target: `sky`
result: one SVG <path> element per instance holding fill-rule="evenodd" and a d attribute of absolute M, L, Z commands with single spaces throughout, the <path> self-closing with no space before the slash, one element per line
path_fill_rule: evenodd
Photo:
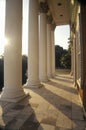
<path fill-rule="evenodd" d="M 5 6 L 4 1 L 6 0 L 0 0 L 0 53 L 1 55 L 4 51 L 4 45 L 5 39 L 4 36 L 5 38 L 4 33 L 5 25 L 4 27 L 5 23 Z"/>
<path fill-rule="evenodd" d="M 55 30 L 55 45 L 59 45 L 65 49 L 68 49 L 68 39 L 70 36 L 70 32 L 69 25 L 65 25 L 63 26 L 57 26 Z M 4 53 L 4 49 L 5 37 L 4 33 L 5 27 L 5 6 L 4 1 L 6 0 L 0 0 L 0 55 Z M 25 25 L 29 22 L 28 21 L 27 17 L 23 22 L 24 22 L 25 26 L 25 29 L 23 25 L 23 32 L 22 47 L 22 53 L 27 55 L 28 54 L 27 50 L 28 52 L 28 34 L 27 36 L 28 32 L 28 26 Z M 25 8 L 25 11 L 22 13 L 25 14 L 27 16 L 28 16 L 27 12 L 29 11 L 27 9 L 28 7 L 26 2 L 23 8 Z M 27 22 L 25 22 L 26 20 Z"/>
<path fill-rule="evenodd" d="M 55 45 L 59 45 L 65 49 L 68 49 L 68 39 L 70 36 L 70 29 L 69 25 L 63 25 L 61 26 L 57 26 L 55 30 Z"/>

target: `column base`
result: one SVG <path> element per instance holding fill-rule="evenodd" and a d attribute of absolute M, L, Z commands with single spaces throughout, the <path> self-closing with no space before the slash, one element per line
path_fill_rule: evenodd
<path fill-rule="evenodd" d="M 48 79 L 44 80 L 40 80 L 41 82 L 46 83 L 50 80 Z"/>
<path fill-rule="evenodd" d="M 73 71 L 72 72 L 71 70 L 70 75 L 73 76 Z"/>
<path fill-rule="evenodd" d="M 29 93 L 26 94 L 23 89 L 23 88 L 16 89 L 14 88 L 6 88 L 4 87 L 0 96 L 0 101 L 5 101 L 12 102 L 16 102 L 14 103 L 18 102 L 28 96 L 29 96 Z"/>
<path fill-rule="evenodd" d="M 27 83 L 23 86 L 26 88 L 40 88 L 44 85 L 39 82 L 34 83 L 27 81 Z"/>
<path fill-rule="evenodd" d="M 49 79 L 47 78 L 40 78 L 40 81 L 45 83 L 49 81 Z"/>
<path fill-rule="evenodd" d="M 52 75 L 48 75 L 48 78 L 53 78 L 53 75 L 51 74 Z"/>
<path fill-rule="evenodd" d="M 52 75 L 52 77 L 53 79 L 56 75 L 54 72 Z"/>

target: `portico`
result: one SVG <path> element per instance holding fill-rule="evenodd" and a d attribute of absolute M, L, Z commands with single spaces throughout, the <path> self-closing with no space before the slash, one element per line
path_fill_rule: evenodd
<path fill-rule="evenodd" d="M 82 102 L 85 110 L 86 110 L 86 77 L 86 72 L 85 66 L 86 62 L 85 57 L 86 57 L 85 50 L 86 46 L 85 41 L 86 40 L 85 36 L 86 32 L 84 28 L 86 26 L 85 21 L 86 21 L 85 17 L 86 11 L 86 5 L 77 0 L 76 1 L 72 0 L 71 1 L 67 0 L 62 1 L 56 0 L 58 1 L 48 0 L 29 0 L 28 4 L 28 26 L 27 24 L 28 30 L 28 79 L 26 85 L 27 89 L 31 88 L 35 88 L 37 89 L 42 86 L 42 82 L 46 83 L 51 78 L 55 76 L 55 52 L 54 33 L 55 27 L 59 25 L 69 24 L 70 26 L 71 32 L 70 32 L 71 50 L 72 60 L 71 58 L 72 64 L 72 71 L 74 78 L 74 82 L 75 86 L 77 86 L 80 92 L 82 98 Z M 1 94 L 1 96 L 0 100 L 3 101 L 18 102 L 18 101 L 23 99 L 26 95 L 22 86 L 22 52 L 21 54 L 22 48 L 22 29 L 23 13 L 22 5 L 24 1 L 20 0 L 6 0 L 6 7 L 5 34 L 7 39 L 7 43 L 5 44 L 4 59 L 4 88 Z"/>
<path fill-rule="evenodd" d="M 53 59 L 53 63 L 51 58 L 55 58 L 54 39 L 54 30 L 51 30 L 52 21 L 53 19 L 50 13 L 48 17 L 47 14 L 49 10 L 48 3 L 45 1 L 29 0 L 29 4 L 28 2 L 26 3 L 30 5 L 28 7 L 28 26 L 27 24 L 28 30 L 28 39 L 27 37 L 28 43 L 28 79 L 25 87 L 29 88 L 30 87 L 34 88 L 38 88 L 42 86 L 41 82 L 45 82 L 49 80 L 47 79 L 53 76 L 55 72 L 55 59 Z M 22 11 L 23 12 L 22 4 L 24 4 L 25 3 L 21 1 L 23 0 L 19 0 L 11 1 L 13 0 L 9 0 L 7 1 L 6 2 L 6 8 L 5 33 L 7 40 L 7 42 L 5 46 L 4 59 L 4 88 L 1 95 L 1 100 L 8 101 L 16 102 L 20 100 L 26 96 L 24 91 L 22 87 L 22 70 L 21 72 L 22 66 L 22 53 L 21 55 L 22 47 L 22 27 L 23 21 L 22 21 L 24 17 L 21 15 L 23 15 Z M 46 18 L 49 17 L 51 18 Z M 48 23 L 46 22 L 49 21 Z M 39 20 L 38 18 L 39 16 Z"/>

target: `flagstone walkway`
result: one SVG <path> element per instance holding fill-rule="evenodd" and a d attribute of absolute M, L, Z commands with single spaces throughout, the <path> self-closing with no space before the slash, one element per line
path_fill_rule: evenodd
<path fill-rule="evenodd" d="M 57 75 L 56 74 L 55 78 L 50 79 L 48 82 L 44 83 L 43 82 L 43 87 L 35 89 L 30 89 L 32 88 L 26 89 L 27 88 L 23 89 L 27 92 L 29 92 L 30 96 L 17 103 L 5 102 L 0 102 L 0 130 L 86 130 L 86 120 L 84 120 L 82 105 L 77 90 L 73 85 L 73 80 L 69 73 L 65 73 L 63 74 L 61 73 Z"/>

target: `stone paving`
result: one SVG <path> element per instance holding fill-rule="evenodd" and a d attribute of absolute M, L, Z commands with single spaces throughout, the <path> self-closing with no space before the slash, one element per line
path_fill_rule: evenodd
<path fill-rule="evenodd" d="M 30 96 L 17 103 L 5 102 L 0 102 L 0 130 L 86 130 L 86 120 L 84 120 L 82 105 L 80 101 L 80 99 L 76 89 L 73 85 L 73 81 L 72 77 L 68 74 L 58 74 L 60 75 L 56 75 L 55 78 L 50 79 L 47 83 L 43 83 L 43 87 L 34 89 L 29 88 L 29 89 L 24 88 L 26 92 L 29 92 Z"/>

